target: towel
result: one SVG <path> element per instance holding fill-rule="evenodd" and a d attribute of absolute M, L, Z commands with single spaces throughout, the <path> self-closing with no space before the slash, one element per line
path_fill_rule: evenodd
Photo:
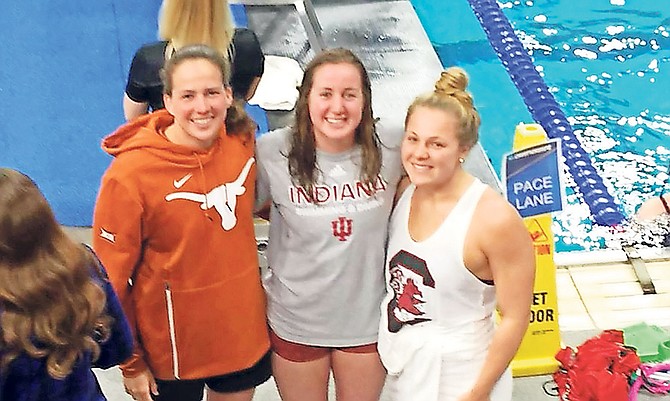
<path fill-rule="evenodd" d="M 257 105 L 266 110 L 283 110 L 288 111 L 293 109 L 298 98 L 298 88 L 302 80 L 303 72 L 297 61 L 291 58 L 271 55 L 266 55 L 264 67 L 264 71 L 255 93 L 248 103 L 252 105 Z"/>

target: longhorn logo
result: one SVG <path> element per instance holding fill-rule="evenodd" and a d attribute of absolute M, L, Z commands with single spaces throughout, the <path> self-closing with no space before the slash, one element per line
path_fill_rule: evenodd
<path fill-rule="evenodd" d="M 235 227 L 237 220 L 235 213 L 237 201 L 237 197 L 245 193 L 246 189 L 244 183 L 255 160 L 253 157 L 248 160 L 235 181 L 223 184 L 214 188 L 209 192 L 204 194 L 189 192 L 174 192 L 165 196 L 166 201 L 170 201 L 179 199 L 188 200 L 200 203 L 200 208 L 206 210 L 213 207 L 221 217 L 221 224 L 223 229 L 227 231 Z"/>

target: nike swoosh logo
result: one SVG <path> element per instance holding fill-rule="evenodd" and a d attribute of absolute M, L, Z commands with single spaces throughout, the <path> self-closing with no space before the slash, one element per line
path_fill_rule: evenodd
<path fill-rule="evenodd" d="M 180 189 L 192 176 L 191 172 L 180 179 L 179 180 L 175 180 L 174 179 L 173 184 L 176 189 Z"/>

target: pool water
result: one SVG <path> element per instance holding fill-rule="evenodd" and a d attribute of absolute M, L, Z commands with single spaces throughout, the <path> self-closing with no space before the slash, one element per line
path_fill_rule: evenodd
<path fill-rule="evenodd" d="M 615 0 L 608 1 L 546 0 L 544 1 L 498 2 L 570 122 L 576 135 L 626 216 L 632 216 L 639 205 L 648 197 L 660 194 L 663 189 L 670 190 L 668 171 L 670 154 L 670 2 Z M 504 153 L 510 152 L 515 124 L 532 121 L 524 103 L 488 42 L 484 33 L 465 0 L 452 1 L 446 6 L 428 0 L 412 2 L 444 66 L 459 65 L 465 68 L 471 76 L 470 87 L 482 116 L 481 143 L 499 174 Z M 563 211 L 555 213 L 553 226 L 558 252 L 600 249 L 615 246 L 618 230 L 592 224 L 589 208 L 570 187 L 570 177 L 567 173 L 566 205 Z"/>

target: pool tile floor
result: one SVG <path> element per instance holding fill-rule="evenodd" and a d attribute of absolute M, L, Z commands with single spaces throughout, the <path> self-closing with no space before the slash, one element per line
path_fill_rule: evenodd
<path fill-rule="evenodd" d="M 656 294 L 644 294 L 631 265 L 623 263 L 617 263 L 602 265 L 559 268 L 556 276 L 559 316 L 559 324 L 561 331 L 600 330 L 615 328 L 623 328 L 641 322 L 664 327 L 670 327 L 670 260 L 661 262 L 647 262 L 646 266 L 656 290 Z"/>

